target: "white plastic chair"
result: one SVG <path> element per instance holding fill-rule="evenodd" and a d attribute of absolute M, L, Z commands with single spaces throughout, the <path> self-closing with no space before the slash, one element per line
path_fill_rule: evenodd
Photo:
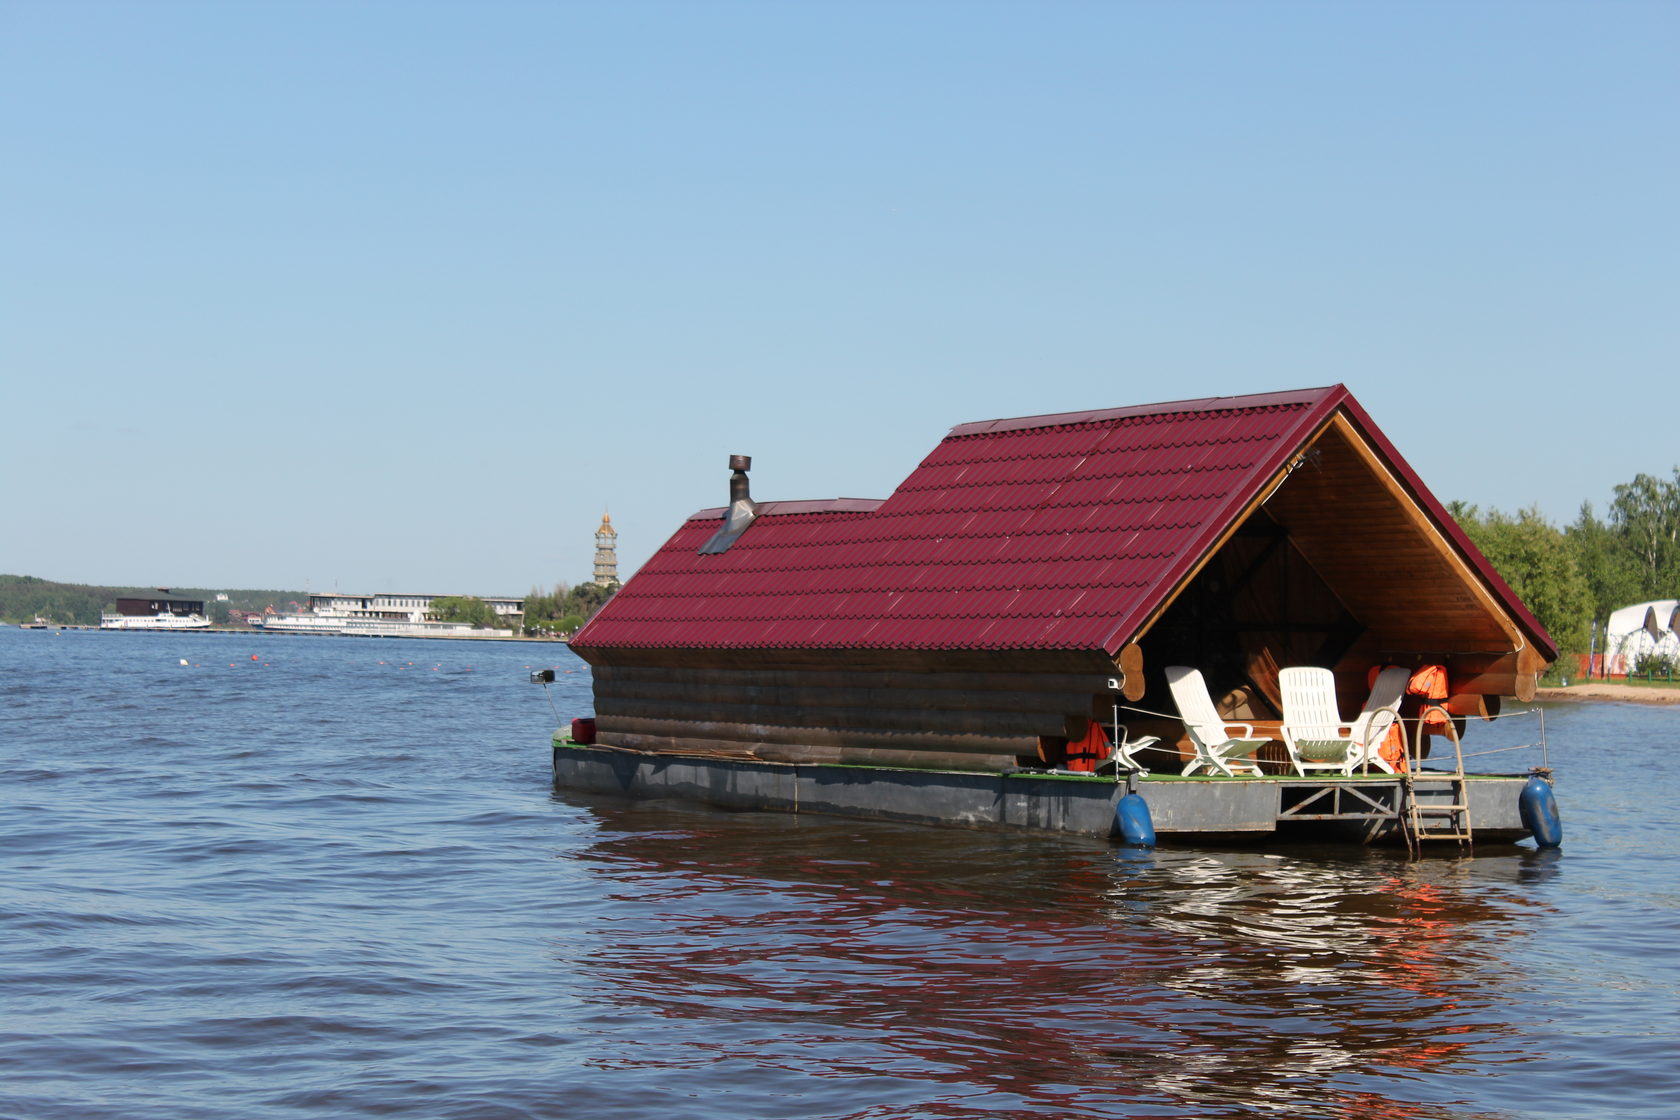
<path fill-rule="evenodd" d="M 1279 681 L 1283 709 L 1282 734 L 1294 769 L 1303 776 L 1309 770 L 1337 770 L 1347 776 L 1360 766 L 1373 765 L 1391 774 L 1397 770 L 1376 753 L 1389 727 L 1400 717 L 1397 709 L 1410 673 L 1403 668 L 1384 669 L 1359 715 L 1352 721 L 1341 719 L 1337 702 L 1334 675 L 1330 670 L 1317 667 L 1291 667 L 1280 670 Z"/>
<path fill-rule="evenodd" d="M 1263 772 L 1251 756 L 1270 739 L 1256 736 L 1251 724 L 1225 721 L 1216 709 L 1199 670 L 1183 666 L 1168 666 L 1165 672 L 1173 698 L 1197 755 L 1182 768 L 1184 777 L 1203 769 L 1230 778 L 1238 773 L 1257 776 Z"/>
<path fill-rule="evenodd" d="M 1099 773 L 1106 767 L 1118 767 L 1120 772 L 1133 771 L 1147 772 L 1149 767 L 1136 757 L 1143 751 L 1155 749 L 1160 740 L 1158 736 L 1146 735 L 1133 738 L 1125 726 L 1120 725 L 1120 741 L 1115 745 L 1112 756 L 1102 765 L 1098 767 Z"/>
<path fill-rule="evenodd" d="M 1399 708 L 1412 672 L 1403 667 L 1389 666 L 1380 671 L 1373 685 L 1371 692 L 1355 721 L 1354 737 L 1362 746 L 1364 753 L 1360 765 L 1370 765 L 1388 773 L 1397 773 L 1400 769 L 1380 756 L 1379 750 L 1390 729 L 1400 722 Z"/>

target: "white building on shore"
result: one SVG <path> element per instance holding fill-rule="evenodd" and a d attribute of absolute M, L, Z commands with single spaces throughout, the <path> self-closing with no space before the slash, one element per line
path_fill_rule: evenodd
<path fill-rule="evenodd" d="M 261 629 L 279 632 L 381 636 L 470 637 L 511 637 L 523 628 L 524 598 L 480 596 L 507 628 L 478 629 L 467 623 L 438 621 L 430 617 L 431 604 L 446 595 L 411 593 L 346 594 L 336 593 L 310 594 L 307 610 L 300 613 L 270 613 L 262 617 Z"/>

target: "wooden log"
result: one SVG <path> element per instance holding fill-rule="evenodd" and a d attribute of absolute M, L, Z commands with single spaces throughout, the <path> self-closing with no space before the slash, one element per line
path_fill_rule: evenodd
<path fill-rule="evenodd" d="M 1501 706 L 1501 696 L 1497 694 L 1456 693 L 1450 696 L 1443 705 L 1450 714 L 1460 717 L 1474 717 L 1490 722 L 1498 716 Z"/>
<path fill-rule="evenodd" d="M 1144 660 L 1142 648 L 1134 641 L 1123 646 L 1115 661 L 1122 685 L 1122 694 L 1126 699 L 1135 703 L 1143 698 L 1146 688 L 1144 677 Z"/>
<path fill-rule="evenodd" d="M 815 733 L 828 729 L 866 730 L 915 734 L 959 732 L 980 735 L 1034 735 L 1059 733 L 1065 718 L 1064 711 L 991 711 L 976 709 L 932 712 L 925 709 L 889 709 L 873 707 L 828 707 L 631 700 L 608 695 L 596 697 L 595 708 L 597 720 L 625 718 L 663 719 L 692 723 L 708 722 L 810 728 Z"/>
<path fill-rule="evenodd" d="M 1013 755 L 986 755 L 869 749 L 769 744 L 753 747 L 731 742 L 663 736 L 620 735 L 604 745 L 636 754 L 751 762 L 771 762 L 787 764 L 820 764 L 908 769 L 1001 772 L 1017 768 L 1019 759 Z"/>
<path fill-rule="evenodd" d="M 789 668 L 757 669 L 604 665 L 593 672 L 594 682 L 632 682 L 682 686 L 792 687 L 797 688 L 940 690 L 971 691 L 999 689 L 1030 692 L 1104 692 L 1113 670 L 1105 667 L 1086 673 L 999 671 L 971 671 L 959 672 L 845 669 L 831 665 L 812 669 Z"/>
<path fill-rule="evenodd" d="M 1001 687 L 978 689 L 892 688 L 882 687 L 829 687 L 731 681 L 680 684 L 650 679 L 600 681 L 595 689 L 596 697 L 619 703 L 635 701 L 656 704 L 748 704 L 796 708 L 918 708 L 936 712 L 1038 710 L 1081 710 L 1089 705 L 1094 694 L 1086 691 L 1068 692 L 1030 691 Z"/>
<path fill-rule="evenodd" d="M 1450 677 L 1450 690 L 1452 694 L 1469 693 L 1490 696 L 1510 696 L 1524 702 L 1532 701 L 1536 695 L 1537 683 L 1535 674 L 1495 673 L 1483 673 L 1472 677 Z"/>
<path fill-rule="evenodd" d="M 1524 702 L 1533 700 L 1537 686 L 1537 675 L 1547 664 L 1529 649 L 1519 652 L 1503 654 L 1455 654 L 1447 661 L 1451 694 L 1473 694 L 1499 696 L 1513 696 Z"/>
<path fill-rule="evenodd" d="M 1519 689 L 1516 694 L 1518 701 L 1529 702 L 1534 701 L 1538 688 L 1538 678 L 1551 663 L 1530 646 L 1526 646 L 1519 655 Z"/>

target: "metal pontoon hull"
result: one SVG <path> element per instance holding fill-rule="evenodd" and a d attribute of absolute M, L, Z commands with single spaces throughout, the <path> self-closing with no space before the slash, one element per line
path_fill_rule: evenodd
<path fill-rule="evenodd" d="M 1107 836 L 1114 828 L 1115 810 L 1128 785 L 1111 777 L 1020 772 L 1007 774 L 734 760 L 643 753 L 556 741 L 552 752 L 557 787 L 646 799 L 678 799 L 729 808 L 874 818 L 954 827 L 1022 829 Z M 1403 843 L 1400 779 L 1392 776 L 1349 778 L 1181 778 L 1148 774 L 1135 787 L 1148 804 L 1156 833 L 1169 840 L 1324 840 L 1363 843 Z M 1530 836 L 1520 817 L 1518 799 L 1528 775 L 1471 775 L 1465 782 L 1476 843 L 1510 843 Z M 1419 801 L 1450 795 L 1420 786 Z"/>

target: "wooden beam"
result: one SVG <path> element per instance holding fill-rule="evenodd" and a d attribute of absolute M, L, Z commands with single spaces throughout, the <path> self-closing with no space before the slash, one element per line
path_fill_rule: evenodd
<path fill-rule="evenodd" d="M 918 754 L 926 752 L 991 755 L 1031 756 L 1037 753 L 1037 735 L 1019 733 L 986 735 L 971 733 L 950 733 L 820 728 L 732 723 L 725 721 L 684 720 L 597 714 L 598 740 L 610 744 L 627 744 L 632 738 L 648 741 L 705 740 L 738 744 L 755 748 L 766 744 L 907 751 Z M 1052 733 L 1061 734 L 1060 722 Z"/>
<path fill-rule="evenodd" d="M 1450 691 L 1454 694 L 1474 694 L 1490 696 L 1513 696 L 1523 702 L 1532 701 L 1536 694 L 1538 673 L 1542 671 L 1546 663 L 1529 646 L 1522 650 L 1504 654 L 1456 654 L 1445 658 L 1449 673 Z"/>
<path fill-rule="evenodd" d="M 952 732 L 977 735 L 1025 735 L 1058 734 L 1067 715 L 1085 713 L 1090 707 L 1089 697 L 1080 697 L 1074 708 L 1063 707 L 999 711 L 979 708 L 933 712 L 922 708 L 886 708 L 867 706 L 842 706 L 828 707 L 708 702 L 646 701 L 597 694 L 595 707 L 598 724 L 610 719 L 630 718 L 675 721 L 684 723 L 808 729 L 811 735 L 835 732 L 861 731 L 938 735 Z"/>
<path fill-rule="evenodd" d="M 682 670 L 667 674 L 654 670 L 602 674 L 593 682 L 596 697 L 629 698 L 652 701 L 746 703 L 797 706 L 882 707 L 922 707 L 941 710 L 985 709 L 1003 711 L 1054 707 L 1081 711 L 1089 696 L 1106 694 L 1113 670 L 1089 675 L 945 674 L 887 674 L 735 673 Z"/>
<path fill-rule="evenodd" d="M 1526 646 L 1518 653 L 1519 671 L 1518 690 L 1515 695 L 1519 701 L 1530 702 L 1535 699 L 1538 687 L 1538 679 L 1549 664 L 1533 647 Z"/>
<path fill-rule="evenodd" d="M 763 686 L 850 689 L 922 689 L 1098 692 L 1106 690 L 1106 678 L 1112 671 L 1099 653 L 1088 671 L 1076 673 L 999 668 L 988 671 L 908 671 L 850 667 L 834 660 L 817 667 L 778 666 L 769 668 L 740 668 L 717 666 L 604 665 L 592 672 L 595 683 L 633 681 L 683 687 L 722 684 L 732 687 Z"/>
<path fill-rule="evenodd" d="M 1494 694 L 1458 693 L 1450 696 L 1443 705 L 1450 714 L 1460 717 L 1475 717 L 1488 722 L 1498 717 L 1501 707 L 1501 695 Z"/>
<path fill-rule="evenodd" d="M 1143 698 L 1146 690 L 1146 683 L 1144 679 L 1144 656 L 1141 647 L 1135 642 L 1130 642 L 1123 646 L 1115 660 L 1115 666 L 1122 684 L 1122 694 L 1126 699 L 1135 703 Z"/>
<path fill-rule="evenodd" d="M 1452 547 L 1415 498 L 1380 459 L 1339 410 L 1332 419 L 1331 426 L 1346 445 L 1382 485 L 1410 523 L 1420 539 L 1437 555 L 1444 559 L 1458 576 L 1462 586 L 1470 588 L 1478 604 L 1504 631 L 1514 650 L 1527 648 L 1526 637 L 1498 599 L 1465 557 Z"/>

